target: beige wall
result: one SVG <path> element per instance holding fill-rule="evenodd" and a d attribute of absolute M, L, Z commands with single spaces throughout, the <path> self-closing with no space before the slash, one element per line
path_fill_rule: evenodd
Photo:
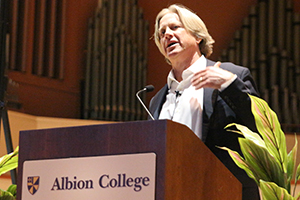
<path fill-rule="evenodd" d="M 64 118 L 57 118 L 47 117 L 35 116 L 17 112 L 13 111 L 8 111 L 8 117 L 10 125 L 12 139 L 14 148 L 19 145 L 19 132 L 23 130 L 29 130 L 40 129 L 51 128 L 64 127 L 73 126 L 90 125 L 94 124 L 113 123 L 111 122 L 98 121 L 90 120 L 70 119 Z M 0 154 L 1 156 L 5 154 L 6 152 L 6 147 L 3 129 L 3 125 L 1 124 L 0 147 Z"/>
<path fill-rule="evenodd" d="M 96 121 L 91 120 L 69 119 L 61 118 L 43 117 L 30 115 L 13 111 L 8 111 L 8 117 L 10 125 L 12 139 L 14 148 L 19 145 L 19 132 L 25 130 L 45 129 L 50 128 L 77 126 L 89 125 L 98 124 L 112 123 L 114 122 Z M 7 154 L 4 134 L 3 127 L 3 123 L 1 123 L 0 146 L 0 157 Z M 7 189 L 8 186 L 11 185 L 10 174 L 6 173 L 0 177 L 0 189 Z"/>

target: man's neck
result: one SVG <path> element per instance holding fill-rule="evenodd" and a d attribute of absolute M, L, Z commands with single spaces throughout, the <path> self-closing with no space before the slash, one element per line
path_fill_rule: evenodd
<path fill-rule="evenodd" d="M 190 67 L 193 64 L 201 57 L 201 54 L 195 53 L 193 56 L 187 59 L 179 61 L 180 62 L 173 61 L 172 63 L 172 67 L 174 75 L 174 76 L 178 82 L 182 81 L 182 75 L 183 71 Z"/>

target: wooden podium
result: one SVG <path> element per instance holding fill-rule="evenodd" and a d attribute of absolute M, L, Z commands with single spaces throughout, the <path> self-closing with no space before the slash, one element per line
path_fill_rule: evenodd
<path fill-rule="evenodd" d="M 50 159 L 115 155 L 155 152 L 156 156 L 156 168 L 155 199 L 158 200 L 227 200 L 242 200 L 242 187 L 240 183 L 193 132 L 185 126 L 168 120 L 158 120 L 156 121 L 143 121 L 97 125 L 61 128 L 39 130 L 23 131 L 20 132 L 20 147 L 19 158 L 17 199 L 21 200 L 22 188 L 22 179 L 23 165 L 24 161 Z"/>

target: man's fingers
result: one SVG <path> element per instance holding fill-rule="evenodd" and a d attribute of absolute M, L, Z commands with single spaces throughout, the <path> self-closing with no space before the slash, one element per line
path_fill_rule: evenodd
<path fill-rule="evenodd" d="M 214 67 L 215 67 L 219 68 L 221 64 L 221 62 L 219 61 L 215 63 Z"/>

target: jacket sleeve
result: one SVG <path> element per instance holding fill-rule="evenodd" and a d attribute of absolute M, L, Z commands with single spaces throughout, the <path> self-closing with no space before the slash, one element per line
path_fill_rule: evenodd
<path fill-rule="evenodd" d="M 236 66 L 234 70 L 232 72 L 236 74 L 237 78 L 226 88 L 221 92 L 220 91 L 220 96 L 232 110 L 236 115 L 236 116 L 242 123 L 242 124 L 246 126 L 255 132 L 256 128 L 255 123 L 253 115 L 251 111 L 251 101 L 249 96 L 247 95 L 250 94 L 256 96 L 258 96 L 258 94 L 256 86 L 254 81 L 248 68 L 247 68 Z"/>

